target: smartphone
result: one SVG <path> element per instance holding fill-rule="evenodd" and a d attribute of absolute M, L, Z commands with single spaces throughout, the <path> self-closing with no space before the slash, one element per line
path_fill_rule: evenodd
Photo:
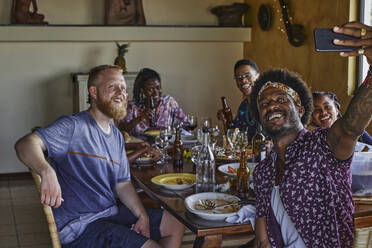
<path fill-rule="evenodd" d="M 345 40 L 356 39 L 360 39 L 357 37 L 351 36 L 349 35 L 341 34 L 333 32 L 333 29 L 329 28 L 317 28 L 315 29 L 314 30 L 314 35 L 315 47 L 316 51 L 321 52 L 331 52 L 352 51 L 361 48 L 360 46 L 347 46 L 335 45 L 333 42 L 334 39 L 341 39 Z"/>

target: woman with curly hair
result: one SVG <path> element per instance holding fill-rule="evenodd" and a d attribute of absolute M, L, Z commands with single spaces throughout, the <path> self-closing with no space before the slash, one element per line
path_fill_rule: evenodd
<path fill-rule="evenodd" d="M 143 68 L 136 77 L 133 90 L 133 101 L 128 102 L 127 112 L 127 116 L 119 122 L 119 129 L 123 130 L 134 136 L 142 135 L 148 128 L 160 128 L 175 124 L 181 124 L 179 123 L 187 124 L 188 119 L 179 105 L 173 97 L 169 95 L 162 95 L 161 80 L 159 75 L 156 71 L 149 68 Z M 149 101 L 153 106 L 151 107 L 148 106 Z"/>

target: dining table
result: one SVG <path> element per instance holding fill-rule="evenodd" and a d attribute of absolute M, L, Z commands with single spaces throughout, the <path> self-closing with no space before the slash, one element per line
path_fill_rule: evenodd
<path fill-rule="evenodd" d="M 193 245 L 194 248 L 201 247 L 214 247 L 216 248 L 221 247 L 223 236 L 232 234 L 251 235 L 255 233 L 250 223 L 245 223 L 241 224 L 235 223 L 229 223 L 224 220 L 205 220 L 187 210 L 184 203 L 186 197 L 196 193 L 195 187 L 191 187 L 181 190 L 177 190 L 165 188 L 153 183 L 151 179 L 156 176 L 169 173 L 191 173 L 195 174 L 195 165 L 190 161 L 185 161 L 183 168 L 174 168 L 171 162 L 162 165 L 152 164 L 135 164 L 131 165 L 131 175 L 136 185 L 142 189 L 145 193 L 164 209 L 170 213 L 195 234 L 195 239 Z M 355 205 L 354 221 L 356 230 L 358 228 L 372 227 L 372 203 L 356 202 Z M 228 179 L 225 174 L 216 169 L 216 183 L 225 183 Z M 236 194 L 236 191 L 228 191 L 229 194 Z M 224 162 L 216 163 L 217 167 Z"/>

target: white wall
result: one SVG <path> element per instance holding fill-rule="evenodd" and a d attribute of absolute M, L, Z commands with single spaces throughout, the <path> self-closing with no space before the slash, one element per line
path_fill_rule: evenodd
<path fill-rule="evenodd" d="M 13 147 L 17 139 L 29 131 L 31 127 L 39 125 L 46 125 L 61 115 L 72 113 L 72 83 L 70 74 L 74 72 L 86 72 L 92 67 L 99 64 L 112 63 L 116 55 L 116 45 L 112 42 L 0 42 L 0 108 L 2 116 L 0 120 L 0 136 L 2 164 L 0 168 L 0 173 L 9 173 L 26 171 L 25 167 L 17 160 Z M 178 101 L 186 112 L 196 113 L 199 117 L 208 116 L 215 118 L 215 114 L 220 105 L 220 95 L 226 95 L 230 101 L 232 109 L 236 109 L 241 99 L 232 79 L 232 69 L 234 62 L 242 57 L 243 51 L 243 43 L 173 42 L 136 42 L 131 44 L 130 49 L 126 56 L 128 71 L 137 71 L 143 67 L 150 67 L 158 71 L 162 78 L 163 92 L 173 95 Z M 207 11 L 212 6 L 223 4 L 230 4 L 234 1 L 202 0 L 144 0 L 145 12 L 148 24 L 171 25 L 175 24 L 210 25 L 216 24 L 216 18 Z M 46 20 L 53 24 L 103 24 L 103 0 L 84 0 L 74 1 L 38 0 L 40 12 L 46 15 Z M 9 24 L 11 0 L 1 0 L 0 5 L 0 23 Z"/>

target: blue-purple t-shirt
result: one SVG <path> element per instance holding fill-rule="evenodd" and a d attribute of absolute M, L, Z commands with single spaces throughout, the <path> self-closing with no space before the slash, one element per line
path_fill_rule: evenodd
<path fill-rule="evenodd" d="M 117 183 L 130 181 L 130 175 L 129 164 L 126 156 L 123 137 L 118 129 L 111 123 L 111 132 L 107 134 L 103 132 L 89 112 L 84 111 L 74 115 L 64 116 L 60 118 L 50 125 L 35 132 L 43 141 L 47 149 L 48 156 L 51 160 L 51 165 L 55 170 L 62 192 L 62 197 L 64 201 L 59 208 L 53 209 L 54 215 L 57 225 L 59 231 L 71 221 L 76 219 L 83 215 L 91 213 L 97 213 L 111 207 L 116 204 L 115 193 L 115 188 Z"/>

